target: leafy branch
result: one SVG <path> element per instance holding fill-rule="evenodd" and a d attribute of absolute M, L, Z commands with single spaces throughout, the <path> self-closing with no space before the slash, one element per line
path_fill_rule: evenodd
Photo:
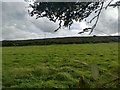
<path fill-rule="evenodd" d="M 33 1 L 33 3 L 31 4 L 29 4 L 29 8 L 33 8 L 31 9 L 33 10 L 29 11 L 29 14 L 31 17 L 36 16 L 36 19 L 44 17 L 48 18 L 49 20 L 54 22 L 59 21 L 59 27 L 53 31 L 57 32 L 61 27 L 63 23 L 63 26 L 68 27 L 69 27 L 70 30 L 71 25 L 75 22 L 73 21 L 77 21 L 81 22 L 84 18 L 85 19 L 90 16 L 91 13 L 94 12 L 98 12 L 98 14 L 91 19 L 90 22 L 91 23 L 95 18 L 96 20 L 93 26 L 88 28 L 83 29 L 83 31 L 78 33 L 80 34 L 86 32 L 88 32 L 90 29 L 90 33 L 88 34 L 91 34 L 95 28 L 99 19 L 101 11 L 105 8 L 106 10 L 108 7 L 109 6 L 114 6 L 112 7 L 120 6 L 120 1 L 118 1 L 114 4 L 112 4 L 110 3 L 114 0 L 112 0 L 108 3 L 106 7 L 103 7 L 103 6 L 105 2 L 106 1 L 96 2 L 78 2 L 80 1 L 74 2 L 38 2 L 38 0 L 24 0 L 27 2 Z"/>

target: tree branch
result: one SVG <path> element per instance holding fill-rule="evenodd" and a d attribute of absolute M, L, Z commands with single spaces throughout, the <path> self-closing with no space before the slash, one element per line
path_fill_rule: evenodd
<path fill-rule="evenodd" d="M 61 28 L 61 25 L 62 21 L 60 19 L 59 27 L 55 30 L 53 31 L 56 32 Z"/>
<path fill-rule="evenodd" d="M 107 8 L 111 3 L 113 0 L 111 0 L 107 5 L 105 8 L 106 10 Z"/>
<path fill-rule="evenodd" d="M 94 25 L 93 25 L 89 34 L 90 35 L 93 31 L 96 26 L 97 23 L 102 9 L 104 4 L 104 2 L 102 2 L 102 4 L 97 16 L 96 15 L 97 19 Z"/>

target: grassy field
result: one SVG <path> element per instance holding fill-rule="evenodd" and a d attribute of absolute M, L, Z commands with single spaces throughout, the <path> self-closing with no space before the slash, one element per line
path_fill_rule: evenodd
<path fill-rule="evenodd" d="M 117 78 L 118 66 L 118 43 L 100 43 L 98 44 L 70 44 L 64 45 L 66 44 L 60 45 L 53 45 L 33 46 L 25 46 L 3 47 L 2 50 L 2 71 L 2 82 L 3 88 L 74 88 L 78 87 L 80 77 L 84 77 L 87 82 L 89 82 L 89 86 L 92 88 L 97 86 L 98 87 L 102 87 L 100 86 L 107 87 L 111 87 L 113 88 L 118 87 L 118 83 L 113 80 Z M 90 67 L 93 62 L 97 64 L 99 72 L 99 75 L 97 81 L 97 85 L 96 83 L 92 76 Z"/>

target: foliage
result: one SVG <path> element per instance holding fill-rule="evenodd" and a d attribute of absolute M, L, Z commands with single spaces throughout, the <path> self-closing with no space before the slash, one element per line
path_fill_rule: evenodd
<path fill-rule="evenodd" d="M 71 23 L 72 25 L 74 20 L 76 21 L 80 21 L 89 16 L 93 10 L 97 9 L 99 6 L 100 2 L 93 2 L 95 3 L 89 2 L 77 2 L 79 3 L 73 2 L 58 2 L 60 3 L 56 2 L 35 2 L 33 6 L 32 4 L 31 6 L 33 9 L 33 10 L 30 14 L 32 17 L 35 14 L 37 14 L 36 18 L 45 17 L 46 17 L 50 20 L 56 22 L 56 20 L 59 20 L 60 22 L 60 26 L 62 22 L 64 22 L 64 26 L 66 27 L 71 26 Z"/>
<path fill-rule="evenodd" d="M 54 22 L 59 21 L 59 26 L 55 31 L 59 30 L 61 27 L 61 26 L 63 22 L 63 26 L 67 27 L 71 28 L 70 27 L 74 22 L 75 21 L 82 21 L 82 20 L 87 18 L 90 14 L 94 12 L 98 14 L 96 16 L 92 18 L 90 22 L 92 22 L 95 18 L 96 20 L 96 21 L 94 25 L 92 27 L 84 29 L 83 32 L 79 32 L 81 33 L 86 32 L 90 29 L 91 30 L 90 34 L 91 34 L 93 30 L 96 26 L 97 23 L 102 9 L 103 9 L 103 4 L 104 6 L 105 1 L 101 0 L 98 2 L 79 2 L 81 1 L 75 2 L 40 2 L 37 0 L 35 0 L 33 4 L 29 4 L 29 7 L 33 8 L 32 9 L 32 11 L 29 11 L 29 14 L 32 16 L 36 15 L 36 19 L 43 17 L 47 17 L 49 20 Z M 113 0 L 109 1 L 111 2 L 104 8 L 107 8 Z M 117 4 L 113 4 L 115 8 L 115 5 L 117 5 Z"/>
<path fill-rule="evenodd" d="M 85 87 L 95 88 L 96 86 L 95 80 L 93 78 L 90 67 L 93 62 L 97 64 L 99 72 L 99 73 L 98 77 L 96 81 L 97 83 L 97 87 L 114 88 L 118 87 L 118 85 L 119 85 L 117 81 L 112 81 L 116 79 L 118 71 L 118 43 L 101 43 L 97 44 L 77 44 L 57 45 L 30 46 L 4 47 L 2 49 L 2 59 L 3 57 L 2 66 L 2 82 L 3 88 L 77 88 L 79 84 L 78 85 L 80 79 L 86 84 L 88 85 L 82 85 L 83 89 Z M 81 83 L 80 86 L 81 87 Z"/>
<path fill-rule="evenodd" d="M 99 75 L 99 72 L 98 67 L 96 63 L 93 63 L 89 66 L 91 66 L 91 70 L 92 74 L 94 80 L 97 80 Z"/>

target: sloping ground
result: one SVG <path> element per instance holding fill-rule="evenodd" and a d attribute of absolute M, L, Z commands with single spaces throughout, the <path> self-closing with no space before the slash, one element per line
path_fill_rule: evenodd
<path fill-rule="evenodd" d="M 120 87 L 120 86 L 117 80 L 118 76 L 118 64 L 119 66 L 118 59 L 118 43 L 100 43 L 96 44 L 79 44 L 51 45 L 31 46 L 7 47 L 3 47 L 2 50 L 2 59 L 3 57 L 2 64 L 2 82 L 3 88 L 13 88 L 74 88 L 78 87 L 80 77 L 84 77 L 85 79 L 84 81 L 88 83 L 89 82 L 90 89 L 91 88 L 113 88 Z M 98 66 L 99 74 L 96 83 L 92 75 L 90 66 L 93 62 L 97 64 Z"/>
<path fill-rule="evenodd" d="M 58 44 L 76 44 L 91 43 L 105 43 L 116 42 L 120 42 L 120 37 L 118 36 L 95 36 L 93 37 L 73 37 L 59 38 L 54 38 L 40 39 L 26 40 L 16 40 L 12 41 L 8 40 L 9 41 L 5 40 L 7 41 L 2 41 L 2 46 L 21 46 L 36 45 L 43 45 Z"/>

